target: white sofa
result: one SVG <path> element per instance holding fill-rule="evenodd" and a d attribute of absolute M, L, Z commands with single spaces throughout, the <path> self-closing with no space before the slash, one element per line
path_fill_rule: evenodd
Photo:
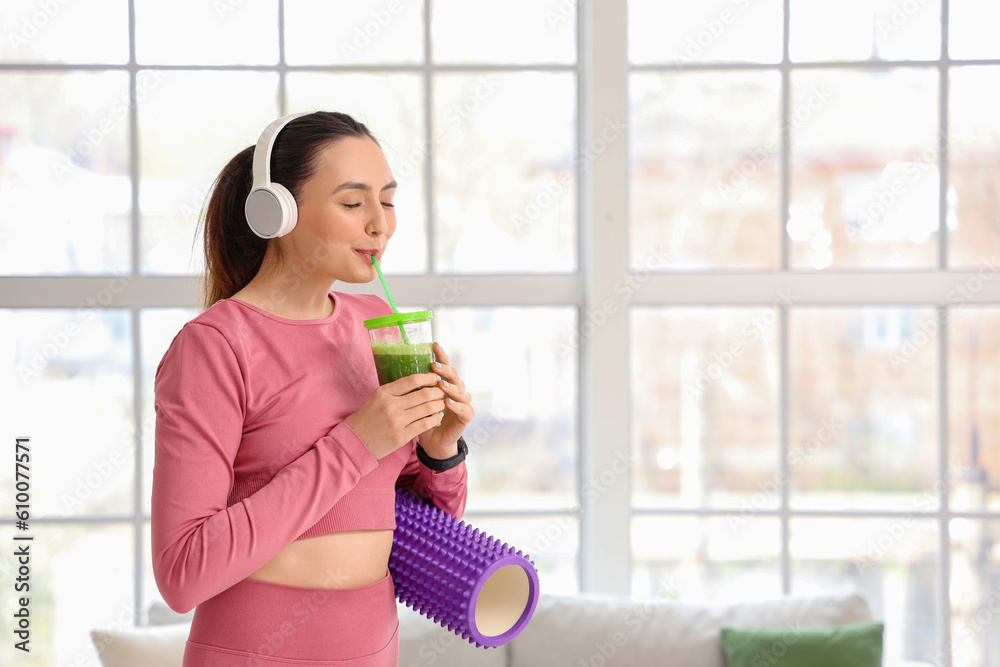
<path fill-rule="evenodd" d="M 718 632 L 724 626 L 756 628 L 831 627 L 872 620 L 870 608 L 860 595 L 848 594 L 809 598 L 783 598 L 767 601 L 725 605 L 701 605 L 655 601 L 640 603 L 617 597 L 590 595 L 565 596 L 542 594 L 529 625 L 507 645 L 491 649 L 479 648 L 400 604 L 400 667 L 642 667 L 668 664 L 672 667 L 725 667 Z M 91 633 L 105 667 L 180 667 L 191 614 L 180 616 L 161 603 L 149 608 L 149 625 L 117 632 L 95 631 Z"/>

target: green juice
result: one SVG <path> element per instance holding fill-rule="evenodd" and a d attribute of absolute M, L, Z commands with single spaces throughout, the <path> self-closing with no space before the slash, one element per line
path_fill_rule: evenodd
<path fill-rule="evenodd" d="M 373 343 L 372 350 L 378 375 L 379 384 L 383 385 L 409 375 L 430 372 L 434 360 L 432 343 L 391 344 L 381 343 Z"/>

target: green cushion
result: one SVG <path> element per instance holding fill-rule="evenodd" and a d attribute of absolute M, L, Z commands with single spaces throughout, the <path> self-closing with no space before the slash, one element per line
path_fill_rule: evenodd
<path fill-rule="evenodd" d="M 721 640 L 726 659 L 726 667 L 881 667 L 884 623 L 877 621 L 845 625 L 835 628 L 804 628 L 791 624 L 784 628 L 774 628 L 757 630 L 725 627 L 721 629 Z"/>

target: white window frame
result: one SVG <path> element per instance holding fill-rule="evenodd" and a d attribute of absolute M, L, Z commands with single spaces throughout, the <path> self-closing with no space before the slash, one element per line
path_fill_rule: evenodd
<path fill-rule="evenodd" d="M 394 293 L 398 302 L 427 303 L 440 296 L 446 280 L 459 280 L 463 287 L 453 306 L 570 306 L 576 308 L 582 325 L 590 314 L 602 312 L 601 325 L 581 329 L 579 356 L 579 446 L 578 490 L 602 472 L 620 470 L 622 456 L 631 457 L 630 309 L 635 306 L 731 305 L 736 306 L 772 306 L 777 293 L 790 290 L 797 306 L 913 305 L 934 307 L 944 316 L 951 290 L 977 276 L 977 270 L 957 271 L 947 269 L 947 238 L 942 239 L 935 270 L 812 272 L 790 270 L 786 219 L 774 220 L 781 228 L 781 265 L 777 271 L 634 274 L 629 264 L 629 139 L 627 130 L 609 142 L 601 137 L 606 127 L 629 117 L 628 84 L 630 72 L 667 70 L 676 65 L 629 65 L 626 0 L 581 0 L 577 6 L 578 58 L 576 65 L 538 66 L 450 65 L 310 67 L 309 71 L 420 71 L 424 75 L 428 141 L 433 128 L 431 87 L 434 73 L 445 71 L 572 71 L 578 75 L 578 146 L 591 148 L 578 163 L 579 269 L 573 274 L 509 275 L 435 274 L 433 260 L 433 177 L 430 159 L 425 162 L 429 274 L 393 277 Z M 565 515 L 579 518 L 581 528 L 579 559 L 580 591 L 628 596 L 631 576 L 630 521 L 634 516 L 726 516 L 729 510 L 701 508 L 644 510 L 632 507 L 630 474 L 623 474 L 596 496 Z M 144 413 L 140 313 L 145 308 L 197 307 L 198 277 L 142 275 L 134 272 L 140 264 L 138 116 L 134 102 L 129 108 L 130 175 L 133 180 L 131 273 L 107 308 L 129 309 L 132 329 L 135 425 L 153 419 Z M 939 480 L 942 485 L 940 509 L 919 515 L 939 521 L 939 598 L 946 607 L 941 615 L 941 647 L 951 645 L 949 520 L 956 517 L 999 518 L 998 513 L 953 511 L 948 502 L 947 326 L 938 335 Z M 119 279 L 106 275 L 79 276 L 0 276 L 0 308 L 75 309 Z M 783 58 L 779 63 L 764 65 L 686 65 L 685 71 L 771 70 L 781 72 L 783 120 L 790 114 L 790 72 L 807 68 L 870 68 L 888 65 L 937 67 L 940 77 L 940 129 L 948 128 L 948 70 L 954 63 L 946 55 L 935 61 L 852 62 L 798 64 L 789 61 L 789 0 L 784 0 Z M 137 437 L 132 514 L 33 519 L 41 524 L 130 522 L 135 532 L 135 622 L 143 622 L 144 525 L 150 518 L 143 511 L 143 451 Z M 899 511 L 806 511 L 790 509 L 788 485 L 782 484 L 779 509 L 757 512 L 780 519 L 782 542 L 780 556 L 782 594 L 791 593 L 790 519 L 801 516 L 860 517 L 896 517 Z M 783 479 L 788 479 L 789 427 L 788 306 L 780 304 L 779 448 Z M 129 62 L 122 65 L 0 64 L 0 71 L 113 70 L 128 72 L 133 103 L 140 66 L 135 60 L 135 14 L 133 0 L 129 0 Z M 279 18 L 279 65 L 255 67 L 178 66 L 161 69 L 278 71 L 283 106 L 286 74 L 297 69 L 284 63 L 284 35 Z M 790 150 L 787 136 L 781 137 L 781 211 L 788 211 Z M 1000 281 L 986 281 L 965 305 L 1000 304 Z M 945 144 L 938 155 L 941 190 L 946 192 L 948 148 Z M 949 0 L 942 0 L 942 54 L 947 54 Z M 642 286 L 625 297 L 614 286 L 628 278 L 642 280 Z M 492 516 L 554 516 L 560 512 L 541 511 L 480 513 Z M 430 2 L 425 0 L 425 55 L 430 56 Z M 337 288 L 377 293 L 378 284 Z M 957 62 L 962 65 L 1000 64 L 1000 60 Z M 939 219 L 944 221 L 946 200 L 940 197 Z"/>

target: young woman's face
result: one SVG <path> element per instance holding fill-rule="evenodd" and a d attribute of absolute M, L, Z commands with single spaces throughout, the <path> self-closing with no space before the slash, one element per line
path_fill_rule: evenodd
<path fill-rule="evenodd" d="M 298 202 L 298 219 L 294 230 L 286 236 L 291 242 L 293 256 L 303 272 L 323 272 L 333 279 L 353 283 L 369 282 L 378 277 L 370 258 L 373 253 L 380 260 L 389 239 L 396 230 L 396 219 L 393 205 L 396 183 L 381 149 L 372 139 L 350 137 L 338 141 L 321 150 L 319 164 L 313 176 L 302 185 Z"/>

